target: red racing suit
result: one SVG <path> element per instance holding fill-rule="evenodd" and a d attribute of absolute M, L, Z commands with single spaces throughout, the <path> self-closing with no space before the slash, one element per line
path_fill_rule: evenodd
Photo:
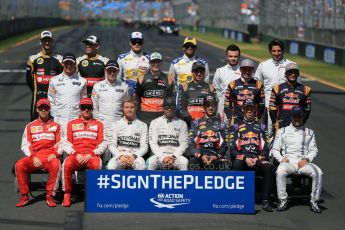
<path fill-rule="evenodd" d="M 105 67 L 109 59 L 98 54 L 94 57 L 90 58 L 86 55 L 77 58 L 77 65 L 79 73 L 80 76 L 85 78 L 87 81 L 87 96 L 91 99 L 91 95 L 94 84 L 104 79 L 104 73 Z"/>
<path fill-rule="evenodd" d="M 295 85 L 291 85 L 287 82 L 280 84 L 273 87 L 271 96 L 270 101 L 270 105 L 269 109 L 272 122 L 275 126 L 276 130 L 278 130 L 278 128 L 287 127 L 291 122 L 290 116 L 290 112 L 294 106 L 301 106 L 304 110 L 304 118 L 303 122 L 305 123 L 309 116 L 311 109 L 311 91 L 310 87 L 304 85 L 297 82 Z"/>
<path fill-rule="evenodd" d="M 49 85 L 49 82 L 52 77 L 57 75 L 62 72 L 62 64 L 61 66 L 62 57 L 59 55 L 53 56 L 44 54 L 41 50 L 41 52 L 35 55 L 31 55 L 27 63 L 26 77 L 26 81 L 28 85 L 32 91 L 31 114 L 31 122 L 39 117 L 36 111 L 36 104 L 38 100 L 43 98 L 47 98 L 47 94 Z"/>
<path fill-rule="evenodd" d="M 82 169 L 94 169 L 96 170 L 101 168 L 101 160 L 100 156 L 102 155 L 106 148 L 106 144 L 104 140 L 104 129 L 103 124 L 99 120 L 93 119 L 87 121 L 81 118 L 69 121 L 67 128 L 67 140 L 64 147 L 64 151 L 69 155 L 65 160 L 63 164 L 62 176 L 63 184 L 63 190 L 67 193 L 71 193 L 72 185 L 72 172 Z M 83 164 L 80 164 L 77 159 L 78 153 L 82 156 L 89 154 L 93 157 Z"/>
<path fill-rule="evenodd" d="M 58 157 L 62 153 L 60 131 L 60 125 L 50 120 L 46 122 L 42 122 L 39 118 L 27 125 L 23 134 L 21 149 L 26 156 L 15 163 L 15 168 L 19 190 L 22 195 L 27 195 L 29 191 L 27 180 L 27 175 L 35 171 L 42 170 L 49 172 L 49 179 L 46 186 L 47 194 L 48 195 L 54 196 L 59 185 L 59 181 L 61 164 Z M 42 163 L 39 167 L 35 167 L 33 160 L 36 156 Z M 49 161 L 48 158 L 53 153 L 56 157 Z"/>

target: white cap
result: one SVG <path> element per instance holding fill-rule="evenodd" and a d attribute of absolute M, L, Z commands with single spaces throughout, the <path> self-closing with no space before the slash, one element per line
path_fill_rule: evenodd
<path fill-rule="evenodd" d="M 41 31 L 40 38 L 42 39 L 46 37 L 53 38 L 53 36 L 51 32 L 47 30 L 46 30 L 42 32 Z"/>
<path fill-rule="evenodd" d="M 140 32 L 132 32 L 130 36 L 130 40 L 135 39 L 143 39 L 143 34 Z"/>
<path fill-rule="evenodd" d="M 155 52 L 151 54 L 150 57 L 150 61 L 153 60 L 162 60 L 162 55 L 160 53 L 156 52 Z"/>

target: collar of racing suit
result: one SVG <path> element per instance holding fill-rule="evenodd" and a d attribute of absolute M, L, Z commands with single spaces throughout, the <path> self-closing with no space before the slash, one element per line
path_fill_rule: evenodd
<path fill-rule="evenodd" d="M 289 126 L 295 131 L 304 130 L 305 130 L 305 126 L 303 125 L 299 127 L 295 127 L 291 122 Z"/>
<path fill-rule="evenodd" d="M 247 124 L 251 124 L 255 123 L 255 119 L 254 119 L 250 121 L 248 121 L 244 116 L 243 122 Z"/>
<path fill-rule="evenodd" d="M 88 57 L 88 55 L 85 56 L 87 56 L 87 60 L 97 60 L 99 56 L 98 52 L 94 57 Z"/>
<path fill-rule="evenodd" d="M 228 69 L 230 70 L 237 71 L 235 70 L 239 69 L 239 64 L 238 64 L 234 66 L 233 66 L 228 63 L 227 66 Z"/>
<path fill-rule="evenodd" d="M 184 54 L 182 58 L 187 62 L 190 62 L 195 60 L 196 58 L 195 54 L 194 56 L 190 58 L 188 57 Z"/>
<path fill-rule="evenodd" d="M 113 83 L 112 83 L 107 79 L 109 78 L 105 77 L 105 82 L 110 85 L 115 86 L 113 85 L 118 85 L 121 83 L 117 78 L 116 81 Z"/>
<path fill-rule="evenodd" d="M 130 120 L 126 120 L 128 119 L 124 116 L 123 115 L 123 119 L 125 122 L 126 123 L 129 125 L 133 124 L 137 119 L 136 115 L 133 120 L 129 121 Z"/>
<path fill-rule="evenodd" d="M 37 119 L 40 123 L 42 125 L 51 123 L 52 120 L 50 118 L 45 122 L 42 121 L 40 117 L 37 118 Z"/>
<path fill-rule="evenodd" d="M 285 62 L 287 60 L 283 57 L 281 60 L 277 61 L 275 61 L 272 57 L 271 59 L 275 66 L 276 65 L 277 66 Z"/>
<path fill-rule="evenodd" d="M 143 54 L 142 50 L 139 54 L 137 54 L 132 50 L 130 50 L 130 54 L 134 56 L 135 57 L 140 58 Z"/>
<path fill-rule="evenodd" d="M 73 78 L 77 78 L 78 77 L 77 70 L 74 74 L 70 75 L 65 74 L 65 72 L 63 71 L 62 74 L 64 77 Z"/>
<path fill-rule="evenodd" d="M 172 122 L 175 118 L 175 115 L 172 119 L 168 119 L 164 116 L 166 115 L 164 115 L 162 116 L 164 120 L 168 123 Z"/>
<path fill-rule="evenodd" d="M 49 58 L 53 55 L 51 53 L 50 55 L 45 53 L 44 49 L 42 48 L 40 52 L 40 55 L 44 58 Z"/>

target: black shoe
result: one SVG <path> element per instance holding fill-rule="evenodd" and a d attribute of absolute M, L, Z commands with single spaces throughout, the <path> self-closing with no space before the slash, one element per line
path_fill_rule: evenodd
<path fill-rule="evenodd" d="M 268 212 L 273 212 L 273 209 L 268 200 L 262 200 L 262 209 Z"/>
<path fill-rule="evenodd" d="M 278 203 L 277 211 L 285 211 L 287 208 L 287 200 L 286 199 L 284 200 L 279 200 L 279 205 Z"/>
<path fill-rule="evenodd" d="M 316 213 L 321 213 L 322 212 L 320 208 L 318 206 L 317 202 L 313 201 L 311 201 L 310 204 L 310 210 Z"/>

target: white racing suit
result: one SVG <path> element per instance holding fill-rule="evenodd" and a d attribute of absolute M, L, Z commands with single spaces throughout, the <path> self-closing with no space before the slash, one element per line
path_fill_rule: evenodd
<path fill-rule="evenodd" d="M 224 103 L 226 91 L 231 81 L 239 79 L 241 77 L 241 73 L 239 67 L 239 65 L 233 66 L 232 66 L 228 64 L 226 65 L 217 69 L 214 75 L 213 81 L 213 85 L 216 91 L 217 97 L 219 101 L 218 102 L 218 112 L 219 114 L 223 114 L 224 110 Z"/>
<path fill-rule="evenodd" d="M 188 166 L 188 162 L 187 158 L 183 156 L 188 147 L 188 131 L 187 124 L 182 120 L 175 117 L 171 120 L 166 119 L 164 115 L 153 120 L 150 125 L 149 132 L 149 142 L 151 150 L 153 155 L 147 159 L 146 163 L 149 170 L 154 170 L 162 167 L 163 159 L 167 156 L 173 156 L 175 159 L 173 167 L 180 170 L 187 170 Z"/>
<path fill-rule="evenodd" d="M 291 123 L 289 126 L 279 129 L 276 135 L 271 153 L 275 159 L 281 162 L 284 157 L 290 161 L 287 163 L 280 163 L 276 173 L 276 178 L 278 198 L 281 200 L 286 200 L 288 196 L 286 192 L 286 179 L 287 175 L 296 173 L 306 175 L 312 178 L 312 184 L 311 201 L 316 201 L 320 198 L 322 182 L 322 172 L 320 168 L 313 163 L 311 163 L 316 156 L 318 151 L 313 130 L 303 127 L 296 128 Z M 301 168 L 298 168 L 298 162 L 303 159 L 311 162 Z"/>
<path fill-rule="evenodd" d="M 63 136 L 67 135 L 66 134 L 67 124 L 70 120 L 77 119 L 80 113 L 79 109 L 79 105 L 81 98 L 86 97 L 86 79 L 80 76 L 76 73 L 70 76 L 66 75 L 64 72 L 60 74 L 51 78 L 49 85 L 48 94 L 48 99 L 51 105 L 51 115 L 54 119 L 54 121 L 60 124 L 63 132 Z"/>
<path fill-rule="evenodd" d="M 129 89 L 126 83 L 122 82 L 118 80 L 111 84 L 107 79 L 102 81 L 98 82 L 94 85 L 91 98 L 93 102 L 93 108 L 94 106 L 93 114 L 94 118 L 99 120 L 103 122 L 106 136 L 107 137 L 113 123 L 116 121 L 121 119 L 123 115 L 122 108 L 122 101 L 123 97 L 129 94 Z"/>
<path fill-rule="evenodd" d="M 111 131 L 109 137 L 108 144 L 108 148 L 112 154 L 112 158 L 108 163 L 107 168 L 111 170 L 114 169 L 122 169 L 120 162 L 120 157 L 123 155 L 130 155 L 135 154 L 136 158 L 130 168 L 137 170 L 143 170 L 146 168 L 145 161 L 143 157 L 148 151 L 148 128 L 146 124 L 136 118 L 132 121 L 128 121 L 125 117 L 123 117 L 112 125 Z"/>

